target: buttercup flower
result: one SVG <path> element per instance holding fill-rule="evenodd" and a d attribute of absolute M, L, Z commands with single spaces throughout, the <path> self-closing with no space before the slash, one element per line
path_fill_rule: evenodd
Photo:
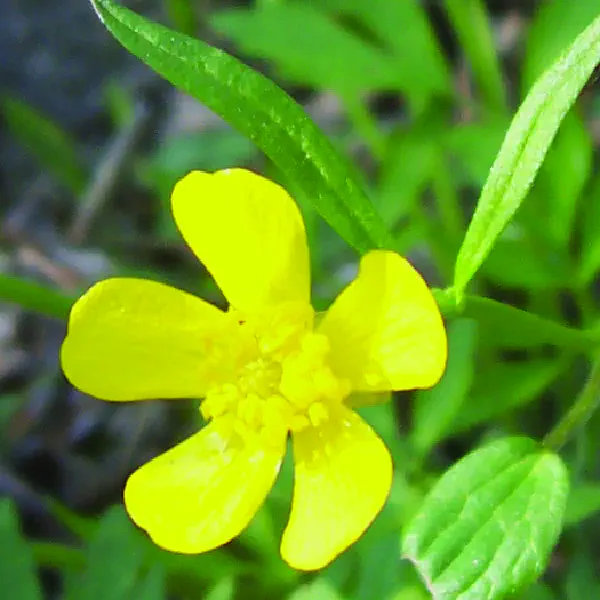
<path fill-rule="evenodd" d="M 199 432 L 132 473 L 123 495 L 129 515 L 161 547 L 180 553 L 200 553 L 227 543 L 244 529 L 264 501 L 275 480 L 291 433 L 295 466 L 295 484 L 290 518 L 281 543 L 282 557 L 294 568 L 309 570 L 324 567 L 364 532 L 389 496 L 393 465 L 388 450 L 370 426 L 350 408 L 350 393 L 414 389 L 432 386 L 439 380 L 446 364 L 446 336 L 439 310 L 425 282 L 406 260 L 391 251 L 372 251 L 361 259 L 358 277 L 345 288 L 324 315 L 317 320 L 310 303 L 309 255 L 302 218 L 293 200 L 279 185 L 243 169 L 213 173 L 192 172 L 177 184 L 172 195 L 172 211 L 183 238 L 212 275 L 230 304 L 227 313 L 189 294 L 160 283 L 140 279 L 112 278 L 96 284 L 74 304 L 61 354 L 63 372 L 77 388 L 106 401 L 129 401 L 159 398 L 202 398 L 201 413 L 210 422 Z"/>

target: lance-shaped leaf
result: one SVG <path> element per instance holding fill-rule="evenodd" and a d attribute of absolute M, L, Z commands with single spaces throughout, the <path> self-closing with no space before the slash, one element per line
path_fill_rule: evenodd
<path fill-rule="evenodd" d="M 503 598 L 536 579 L 542 572 L 561 529 L 568 488 L 568 476 L 566 468 L 558 456 L 540 448 L 535 441 L 525 438 L 508 438 L 496 441 L 472 453 L 453 466 L 438 482 L 425 500 L 422 509 L 408 526 L 403 539 L 403 554 L 414 563 L 435 600 L 493 600 Z"/>
<path fill-rule="evenodd" d="M 110 0 L 90 0 L 106 27 L 121 44 L 175 86 L 193 96 L 254 142 L 281 170 L 294 191 L 301 192 L 312 201 L 318 211 L 349 244 L 361 252 L 377 247 L 391 246 L 388 233 L 364 192 L 352 168 L 333 147 L 331 143 L 292 98 L 268 79 L 222 51 L 205 43 L 150 21 Z"/>
<path fill-rule="evenodd" d="M 485 184 L 472 219 L 457 257 L 455 266 L 454 287 L 457 298 L 461 299 L 465 288 L 493 247 L 496 240 L 512 217 L 525 197 L 566 112 L 572 105 L 600 59 L 600 16 L 574 40 L 567 50 L 534 85 L 513 120 Z"/>

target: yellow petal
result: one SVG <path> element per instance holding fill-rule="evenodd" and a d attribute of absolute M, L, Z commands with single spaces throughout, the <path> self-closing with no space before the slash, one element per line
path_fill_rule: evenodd
<path fill-rule="evenodd" d="M 374 431 L 358 415 L 347 408 L 341 406 L 328 421 L 317 427 L 308 428 L 294 435 L 295 485 L 290 519 L 282 540 L 281 555 L 292 567 L 303 570 L 312 570 L 324 567 L 362 535 L 381 509 L 389 493 L 392 480 L 392 462 L 388 450 Z"/>
<path fill-rule="evenodd" d="M 146 280 L 114 278 L 103 281 L 95 285 L 76 302 L 71 311 L 67 334 L 61 350 L 61 362 L 65 375 L 74 386 L 89 394 L 102 399 L 115 401 L 166 398 L 200 397 L 204 394 L 209 383 L 227 377 L 227 368 L 233 368 L 237 351 L 235 334 L 238 328 L 229 316 L 199 298 L 159 283 Z"/>
<path fill-rule="evenodd" d="M 268 447 L 249 447 L 234 431 L 232 418 L 226 417 L 213 421 L 201 431 L 138 469 L 128 480 L 124 494 L 125 505 L 130 515 L 139 527 L 145 529 L 156 544 L 170 551 L 184 553 L 201 553 L 227 543 L 244 529 L 255 514 L 273 485 L 285 451 L 286 433 L 283 429 L 278 439 L 271 439 Z"/>
<path fill-rule="evenodd" d="M 319 331 L 326 334 L 331 344 L 331 365 L 337 375 L 349 379 L 355 391 L 405 390 L 432 386 L 439 380 L 445 368 L 447 355 L 446 333 L 438 307 L 427 285 L 418 272 L 404 259 L 395 253 L 387 251 L 373 251 L 362 258 L 358 277 L 338 296 L 321 321 Z"/>
<path fill-rule="evenodd" d="M 310 279 L 308 251 L 303 220 L 295 203 L 282 187 L 254 173 L 241 169 L 230 169 L 212 174 L 196 171 L 189 174 L 176 185 L 171 198 L 174 218 L 186 242 L 212 275 L 233 308 L 246 313 L 260 312 L 266 305 L 293 302 L 307 304 L 310 300 Z"/>

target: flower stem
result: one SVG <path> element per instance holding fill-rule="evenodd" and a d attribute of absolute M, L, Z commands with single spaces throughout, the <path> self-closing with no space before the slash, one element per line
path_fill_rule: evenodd
<path fill-rule="evenodd" d="M 566 443 L 575 430 L 586 424 L 600 404 L 600 358 L 597 358 L 593 364 L 589 378 L 573 404 L 569 410 L 544 439 L 543 443 L 547 448 L 557 451 Z"/>

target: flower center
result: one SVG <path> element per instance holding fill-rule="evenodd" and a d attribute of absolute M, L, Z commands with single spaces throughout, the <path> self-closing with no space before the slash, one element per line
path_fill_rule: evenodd
<path fill-rule="evenodd" d="M 234 380 L 211 388 L 201 406 L 202 415 L 208 419 L 230 414 L 235 416 L 236 430 L 244 437 L 259 435 L 263 439 L 283 430 L 297 432 L 310 425 L 318 426 L 327 420 L 332 407 L 341 403 L 350 391 L 349 383 L 336 377 L 328 366 L 329 343 L 326 337 L 313 331 L 313 309 L 295 306 L 282 306 L 276 313 L 270 313 L 269 318 L 239 319 L 240 326 L 252 335 L 254 347 L 251 358 L 239 369 Z"/>

